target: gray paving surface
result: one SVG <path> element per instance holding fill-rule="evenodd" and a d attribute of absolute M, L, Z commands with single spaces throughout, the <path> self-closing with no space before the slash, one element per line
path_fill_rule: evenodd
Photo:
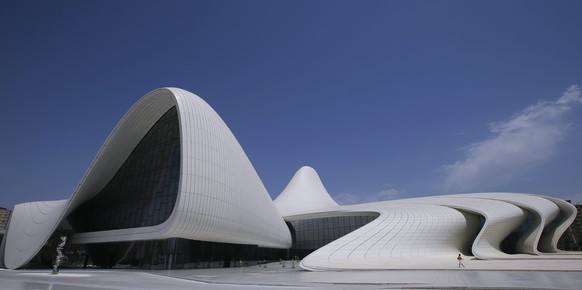
<path fill-rule="evenodd" d="M 582 261 L 547 261 L 509 262 L 505 261 L 499 266 L 505 270 L 494 270 L 495 263 L 472 263 L 473 268 L 443 267 L 446 269 L 346 271 L 320 272 L 309 272 L 287 266 L 283 268 L 277 263 L 269 264 L 268 268 L 250 267 L 238 268 L 156 271 L 100 270 L 78 270 L 62 269 L 59 275 L 51 275 L 49 270 L 0 270 L 0 290 L 9 289 L 35 289 L 58 290 L 81 289 L 219 289 L 421 289 L 439 288 L 518 289 L 582 289 Z M 513 270 L 508 269 L 511 265 L 515 266 Z"/>

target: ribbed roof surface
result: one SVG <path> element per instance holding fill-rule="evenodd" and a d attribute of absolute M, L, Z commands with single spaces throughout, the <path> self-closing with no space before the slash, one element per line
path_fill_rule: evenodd
<path fill-rule="evenodd" d="M 228 127 L 216 112 L 203 100 L 190 92 L 176 88 L 163 88 L 152 91 L 140 99 L 123 117 L 107 139 L 87 171 L 73 195 L 67 200 L 55 202 L 33 202 L 16 206 L 6 236 L 4 263 L 7 268 L 13 269 L 21 267 L 36 255 L 62 220 L 78 207 L 98 194 L 113 177 L 140 141 L 165 112 L 175 106 L 178 113 L 180 128 L 181 166 L 176 204 L 170 217 L 159 225 L 75 233 L 72 243 L 98 243 L 175 238 L 226 243 L 253 245 L 275 248 L 289 248 L 292 242 L 290 232 L 273 204 L 272 200 L 244 151 Z"/>

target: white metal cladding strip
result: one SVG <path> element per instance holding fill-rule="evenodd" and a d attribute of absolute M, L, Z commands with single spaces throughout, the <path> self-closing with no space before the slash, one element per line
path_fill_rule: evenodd
<path fill-rule="evenodd" d="M 192 187 L 194 183 L 191 177 L 192 172 L 195 172 L 190 158 L 191 152 L 191 144 L 192 133 L 188 133 L 194 130 L 190 125 L 195 123 L 191 119 L 199 115 L 195 103 L 189 102 L 183 100 L 182 94 L 175 94 L 177 97 L 176 101 L 178 105 L 178 112 L 180 125 L 181 151 L 180 187 L 179 193 L 174 210 L 170 219 L 172 223 L 172 230 L 169 234 L 178 236 L 187 234 L 186 230 L 193 227 L 193 221 L 188 220 L 186 216 L 178 213 L 194 207 L 194 202 L 188 193 L 192 191 Z"/>
<path fill-rule="evenodd" d="M 171 228 L 174 236 L 192 239 L 221 242 L 252 244 L 281 248 L 288 248 L 291 244 L 291 238 L 288 229 L 276 210 L 271 199 L 243 150 L 234 136 L 216 112 L 200 98 L 184 90 L 172 88 L 176 96 L 181 117 L 183 153 L 183 161 L 182 184 L 180 201 L 174 212 L 175 216 Z"/>
<path fill-rule="evenodd" d="M 560 211 L 559 207 L 554 203 L 544 198 L 537 196 L 525 194 L 498 192 L 492 193 L 479 193 L 455 195 L 459 197 L 474 197 L 498 200 L 507 202 L 515 205 L 527 210 L 533 214 L 535 218 L 529 228 L 518 240 L 516 246 L 518 253 L 535 254 L 541 254 L 538 250 L 538 244 L 544 228 L 548 224 L 557 217 Z"/>
<path fill-rule="evenodd" d="M 549 200 L 557 205 L 560 209 L 560 214 L 555 221 L 558 225 L 552 229 L 547 231 L 543 233 L 538 247 L 542 252 L 551 253 L 561 253 L 562 251 L 557 248 L 557 244 L 559 239 L 566 230 L 574 220 L 577 214 L 577 210 L 575 206 L 565 201 L 558 199 L 545 196 L 539 196 Z"/>

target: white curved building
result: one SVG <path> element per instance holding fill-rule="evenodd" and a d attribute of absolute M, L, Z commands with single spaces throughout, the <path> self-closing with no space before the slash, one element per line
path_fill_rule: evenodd
<path fill-rule="evenodd" d="M 124 116 L 106 140 L 75 191 L 68 200 L 52 202 L 35 202 L 17 205 L 14 210 L 5 239 L 3 263 L 6 267 L 12 269 L 21 267 L 34 257 L 62 221 L 68 218 L 75 232 L 73 243 L 89 244 L 177 238 L 285 249 L 291 247 L 291 237 L 288 229 L 275 207 L 269 195 L 240 145 L 218 114 L 204 100 L 189 92 L 175 88 L 163 88 L 151 92 L 138 101 Z"/>
<path fill-rule="evenodd" d="M 251 261 L 301 255 L 301 267 L 311 270 L 396 268 L 404 263 L 412 265 L 437 264 L 459 253 L 481 259 L 547 259 L 568 257 L 578 259 L 580 255 L 561 252 L 557 247 L 558 240 L 575 217 L 576 208 L 564 201 L 549 197 L 514 193 L 481 193 L 427 197 L 344 206 L 339 206 L 328 193 L 315 170 L 310 167 L 301 167 L 275 201 L 271 199 L 248 158 L 230 130 L 214 110 L 204 101 L 192 93 L 176 88 L 163 88 L 152 91 L 137 102 L 120 121 L 103 145 L 72 196 L 68 200 L 24 203 L 16 205 L 0 250 L 0 265 L 12 269 L 50 262 L 52 252 L 43 253 L 43 249 L 51 247 L 51 239 L 62 234 L 64 229 L 73 234 L 73 244 L 83 245 L 94 264 L 110 267 L 119 262 L 137 267 L 158 269 L 233 266 L 238 259 Z"/>

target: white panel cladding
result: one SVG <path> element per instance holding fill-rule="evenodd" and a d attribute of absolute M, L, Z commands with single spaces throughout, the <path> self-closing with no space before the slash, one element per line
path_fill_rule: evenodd
<path fill-rule="evenodd" d="M 381 214 L 378 218 L 365 226 L 328 244 L 310 254 L 301 261 L 301 267 L 308 270 L 377 269 L 393 269 L 403 264 L 421 267 L 426 264 L 438 264 L 452 259 L 468 247 L 476 259 L 559 259 L 565 255 L 575 256 L 576 252 L 558 252 L 557 254 L 531 253 L 538 243 L 543 246 L 540 236 L 543 228 L 554 222 L 558 225 L 544 234 L 547 244 L 556 243 L 560 236 L 576 215 L 575 207 L 561 200 L 547 197 L 526 194 L 506 193 L 474 193 L 415 198 L 346 206 L 341 206 L 339 211 L 373 211 Z M 539 219 L 531 224 L 531 229 L 522 234 L 516 245 L 519 254 L 508 254 L 501 251 L 500 246 L 502 241 L 526 220 L 528 211 L 535 215 L 539 215 Z M 477 216 L 482 216 L 485 222 L 482 226 Z"/>
<path fill-rule="evenodd" d="M 323 209 L 337 207 L 338 205 L 331 197 L 325 188 L 316 171 L 312 167 L 304 166 L 296 172 L 291 180 L 285 188 L 279 195 L 274 202 L 279 212 L 282 216 L 288 216 L 320 211 Z"/>
<path fill-rule="evenodd" d="M 448 206 L 457 209 L 482 215 L 485 219 L 485 223 L 480 232 L 473 243 L 472 252 L 475 257 L 485 259 L 498 258 L 510 258 L 510 255 L 503 253 L 500 249 L 501 242 L 515 229 L 522 224 L 526 217 L 526 213 L 520 208 L 509 203 L 493 200 L 477 198 L 468 198 L 444 196 L 431 198 L 428 202 Z"/>
<path fill-rule="evenodd" d="M 493 193 L 479 193 L 456 195 L 460 197 L 469 197 L 493 199 L 507 202 L 527 210 L 535 217 L 530 222 L 528 230 L 520 237 L 517 243 L 517 251 L 521 253 L 532 254 L 543 254 L 538 251 L 538 244 L 544 228 L 558 216 L 560 210 L 556 203 L 542 197 L 533 195 L 501 192 L 497 192 Z"/>
<path fill-rule="evenodd" d="M 164 223 L 155 226 L 75 234 L 74 241 L 78 243 L 91 243 L 157 239 L 175 237 L 207 241 L 247 244 L 279 248 L 291 247 L 291 237 L 288 229 L 247 157 L 234 136 L 215 111 L 199 97 L 189 92 L 175 88 L 162 88 L 150 92 L 136 103 L 125 115 L 111 133 L 84 175 L 78 187 L 69 200 L 61 201 L 50 214 L 46 215 L 42 230 L 35 232 L 35 243 L 22 252 L 16 246 L 31 235 L 22 230 L 24 225 L 37 223 L 31 216 L 30 205 L 16 206 L 7 236 L 12 242 L 6 244 L 4 258 L 9 268 L 18 268 L 28 262 L 38 251 L 63 219 L 76 208 L 102 190 L 142 138 L 167 110 L 177 105 L 181 137 L 181 175 L 176 204 L 172 215 Z"/>
<path fill-rule="evenodd" d="M 155 98 L 172 100 L 171 104 L 177 106 L 180 125 L 181 141 L 181 173 L 179 191 L 174 211 L 167 221 L 158 226 L 78 234 L 75 241 L 80 243 L 154 239 L 176 237 L 206 241 L 258 245 L 279 248 L 288 248 L 292 244 L 289 231 L 273 205 L 271 199 L 247 157 L 234 136 L 216 112 L 204 101 L 192 93 L 176 88 L 165 88 L 161 94 L 147 95 L 142 99 Z"/>
<path fill-rule="evenodd" d="M 9 249 L 4 254 L 4 264 L 7 268 L 12 269 L 19 267 L 29 261 L 41 248 L 45 243 L 61 220 L 65 208 L 69 200 L 62 200 L 60 201 L 31 202 L 16 205 L 12 213 L 8 230 L 6 237 L 5 249 Z"/>
<path fill-rule="evenodd" d="M 422 259 L 455 256 L 465 249 L 470 247 L 471 239 L 475 234 L 474 229 L 478 224 L 479 220 L 476 216 L 468 215 L 448 207 L 426 204 L 404 204 L 385 202 L 375 203 L 345 207 L 345 209 L 372 210 L 376 209 L 381 215 L 373 221 L 351 233 L 336 240 L 317 250 L 301 261 L 301 266 L 306 269 L 313 270 L 356 269 L 378 269 L 389 268 L 406 261 L 415 261 L 422 264 Z"/>
<path fill-rule="evenodd" d="M 302 260 L 300 265 L 305 269 L 311 270 L 356 269 L 397 269 L 399 264 L 416 265 L 446 261 L 460 253 L 471 255 L 480 259 L 553 259 L 558 257 L 538 252 L 538 247 L 558 252 L 555 247 L 559 238 L 576 215 L 576 208 L 566 202 L 548 197 L 514 193 L 481 193 L 434 196 L 343 206 L 331 204 L 320 197 L 329 197 L 316 172 L 311 167 L 305 167 L 297 172 L 285 190 L 275 201 L 278 209 L 287 220 L 296 220 L 316 218 L 327 212 L 355 213 L 364 211 L 377 212 L 380 216 L 368 224 L 316 250 Z M 529 228 L 523 229 L 515 245 L 518 254 L 509 254 L 502 251 L 501 244 L 514 231 L 524 224 L 528 216 L 532 218 L 526 223 Z M 548 225 L 551 229 L 543 232 Z M 316 201 L 312 203 L 304 201 Z"/>
<path fill-rule="evenodd" d="M 216 112 L 201 99 L 184 90 L 172 89 L 178 102 L 182 132 L 182 181 L 177 206 L 173 215 L 170 235 L 200 240 L 249 244 L 280 248 L 287 248 L 291 246 L 291 238 L 287 227 L 275 208 L 271 199 L 248 158 L 232 133 Z"/>
<path fill-rule="evenodd" d="M 173 88 L 163 88 L 151 92 L 138 101 L 121 120 L 107 139 L 69 200 L 54 202 L 40 202 L 17 205 L 10 222 L 4 246 L 4 263 L 9 268 L 20 268 L 37 253 L 63 218 L 84 202 L 102 190 L 146 133 L 169 108 L 177 106 L 181 140 L 181 176 L 175 208 L 168 220 L 157 226 L 76 234 L 74 242 L 83 243 L 161 239 L 176 237 L 197 240 L 257 245 L 278 248 L 288 248 L 291 244 L 290 234 L 280 214 L 289 215 L 320 216 L 328 211 L 349 213 L 367 211 L 380 213 L 379 217 L 369 224 L 318 249 L 301 262 L 302 267 L 313 270 L 338 269 L 378 269 L 393 268 L 399 263 L 422 265 L 425 261 L 438 258 L 446 260 L 460 252 L 470 250 L 476 257 L 486 259 L 550 259 L 562 254 L 556 247 L 558 240 L 575 217 L 577 208 L 561 200 L 542 196 L 508 193 L 485 193 L 439 196 L 380 202 L 348 206 L 338 206 L 328 194 L 315 171 L 310 166 L 300 169 L 284 191 L 273 203 L 247 156 L 232 133 L 213 109 L 200 98 L 184 90 Z M 535 255 L 509 255 L 500 250 L 500 243 L 525 220 L 529 212 L 535 216 L 531 228 L 522 235 L 517 243 L 517 252 Z M 479 216 L 484 217 L 485 223 L 481 228 Z M 540 254 L 537 249 L 554 254 Z"/>
<path fill-rule="evenodd" d="M 551 201 L 555 203 L 560 209 L 560 215 L 554 221 L 557 225 L 552 229 L 543 233 L 539 243 L 539 247 L 541 251 L 548 253 L 562 253 L 557 247 L 558 240 L 574 220 L 577 214 L 577 210 L 575 206 L 565 201 L 558 199 L 550 197 L 544 196 L 540 196 Z"/>

